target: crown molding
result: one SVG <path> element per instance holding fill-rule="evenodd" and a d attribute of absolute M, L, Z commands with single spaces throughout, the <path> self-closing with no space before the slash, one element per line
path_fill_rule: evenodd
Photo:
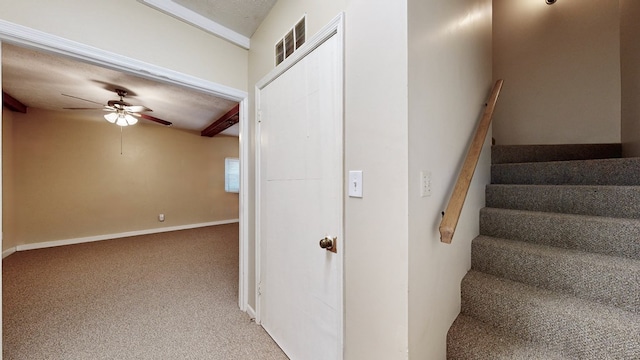
<path fill-rule="evenodd" d="M 221 38 L 241 47 L 248 50 L 250 47 L 250 40 L 249 38 L 203 16 L 189 9 L 170 0 L 137 0 L 141 3 L 151 7 L 173 17 L 192 25 Z"/>

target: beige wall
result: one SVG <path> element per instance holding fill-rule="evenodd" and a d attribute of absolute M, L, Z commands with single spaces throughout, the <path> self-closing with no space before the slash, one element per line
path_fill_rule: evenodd
<path fill-rule="evenodd" d="M 197 224 L 238 218 L 238 194 L 224 193 L 224 157 L 238 157 L 238 139 L 234 137 L 202 137 L 194 133 L 143 123 L 123 129 L 123 153 L 120 155 L 120 128 L 104 121 L 94 121 L 75 113 L 29 109 L 27 114 L 13 113 L 3 118 L 5 143 L 3 176 L 6 183 L 3 192 L 10 195 L 4 202 L 4 248 L 15 245 L 111 234 L 173 226 Z M 167 219 L 160 223 L 157 218 L 159 213 L 164 213 Z"/>
<path fill-rule="evenodd" d="M 409 5 L 409 193 L 409 353 L 411 359 L 444 359 L 446 355 L 446 333 L 460 310 L 460 281 L 470 267 L 470 241 L 479 234 L 478 223 L 479 211 L 484 205 L 484 187 L 489 182 L 490 140 L 486 141 L 452 244 L 441 244 L 438 230 L 441 213 L 445 208 L 461 165 L 492 86 L 491 73 L 491 0 L 461 0 L 442 2 L 437 6 L 418 0 L 410 0 Z M 432 196 L 420 197 L 420 171 L 430 172 Z"/>
<path fill-rule="evenodd" d="M 620 141 L 620 66 L 619 11 L 617 1 L 586 0 L 564 0 L 548 7 L 542 0 L 493 0 L 493 79 L 504 78 L 505 85 L 498 104 L 494 120 L 493 135 L 498 144 L 606 143 Z"/>
<path fill-rule="evenodd" d="M 621 89 L 622 116 L 621 123 L 623 150 L 623 155 L 629 157 L 633 156 L 637 157 L 640 156 L 640 43 L 638 40 L 640 33 L 640 2 L 636 0 L 620 0 L 621 29 L 620 34 L 621 60 Z"/>
<path fill-rule="evenodd" d="M 129 57 L 241 90 L 246 90 L 247 82 L 247 51 L 212 35 L 133 0 L 51 0 L 47 1 L 35 0 L 0 0 L 0 19 L 42 31 Z"/>
<path fill-rule="evenodd" d="M 1 112 L 2 124 L 2 132 L 3 136 L 1 140 L 2 144 L 2 197 L 2 218 L 3 228 L 5 229 L 9 226 L 14 226 L 15 220 L 15 214 L 6 210 L 8 205 L 14 202 L 14 192 L 9 190 L 13 188 L 14 184 L 10 171 L 13 167 L 13 142 L 11 136 L 4 136 L 4 134 L 10 134 L 12 131 L 13 117 L 13 113 L 7 110 L 3 107 Z M 2 244 L 3 250 L 17 246 L 16 245 L 15 240 L 4 236 Z"/>

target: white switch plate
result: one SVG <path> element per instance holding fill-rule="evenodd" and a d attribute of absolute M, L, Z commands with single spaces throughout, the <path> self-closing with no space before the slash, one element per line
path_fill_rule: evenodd
<path fill-rule="evenodd" d="M 422 197 L 426 197 L 431 196 L 431 173 L 427 171 L 421 171 L 420 174 L 420 196 Z"/>
<path fill-rule="evenodd" d="M 349 178 L 348 191 L 349 197 L 362 198 L 363 196 L 363 188 L 362 173 L 361 169 L 356 171 L 349 171 Z"/>

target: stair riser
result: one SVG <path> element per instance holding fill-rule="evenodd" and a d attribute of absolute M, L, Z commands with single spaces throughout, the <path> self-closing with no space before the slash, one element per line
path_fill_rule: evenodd
<path fill-rule="evenodd" d="M 640 262 L 624 258 L 610 257 L 567 250 L 555 251 L 551 248 L 546 248 L 515 241 L 483 237 L 477 237 L 472 244 L 472 269 L 496 276 L 538 287 L 561 292 L 605 305 L 616 306 L 622 309 L 640 314 L 640 297 L 637 292 L 629 291 L 629 288 L 640 288 Z"/>
<path fill-rule="evenodd" d="M 632 313 L 601 306 L 594 306 L 590 303 L 559 296 L 551 292 L 546 292 L 520 284 L 470 273 L 464 279 L 462 285 L 462 313 L 475 318 L 497 328 L 502 333 L 543 344 L 570 357 L 585 359 L 635 359 L 640 351 L 638 336 L 640 332 L 640 317 Z"/>
<path fill-rule="evenodd" d="M 565 186 L 543 185 L 488 185 L 486 189 L 486 207 L 510 209 L 598 216 L 640 219 L 640 200 L 640 186 L 625 187 L 621 186 Z"/>
<path fill-rule="evenodd" d="M 574 145 L 512 145 L 492 146 L 492 164 L 532 162 L 551 161 L 578 160 L 612 158 L 620 158 L 622 152 L 620 144 L 578 144 Z"/>
<path fill-rule="evenodd" d="M 621 219 L 560 214 L 488 208 L 480 210 L 480 234 L 493 237 L 531 242 L 543 245 L 572 249 L 608 255 L 640 259 L 640 221 L 633 219 Z"/>
<path fill-rule="evenodd" d="M 633 186 L 640 185 L 640 158 L 628 158 L 624 159 L 589 160 L 583 161 L 511 164 L 499 164 L 491 166 L 491 184 L 523 184 L 546 185 L 612 185 Z"/>

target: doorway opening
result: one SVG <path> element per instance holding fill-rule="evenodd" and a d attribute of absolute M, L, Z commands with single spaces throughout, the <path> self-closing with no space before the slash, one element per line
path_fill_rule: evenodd
<path fill-rule="evenodd" d="M 241 169 L 240 178 L 241 189 L 247 189 L 248 180 L 246 176 L 248 167 L 248 162 L 249 144 L 244 140 L 243 133 L 247 127 L 247 92 L 231 88 L 202 79 L 150 64 L 120 55 L 88 46 L 26 27 L 0 20 L 0 44 L 5 43 L 63 56 L 79 61 L 118 71 L 161 83 L 172 85 L 204 93 L 240 103 L 239 121 L 240 125 L 239 136 L 239 156 Z M 246 191 L 241 190 L 239 196 L 239 274 L 238 307 L 245 312 L 247 308 L 247 292 L 248 258 L 247 254 L 248 232 L 248 211 Z M 0 215 L 2 209 L 0 204 Z"/>

